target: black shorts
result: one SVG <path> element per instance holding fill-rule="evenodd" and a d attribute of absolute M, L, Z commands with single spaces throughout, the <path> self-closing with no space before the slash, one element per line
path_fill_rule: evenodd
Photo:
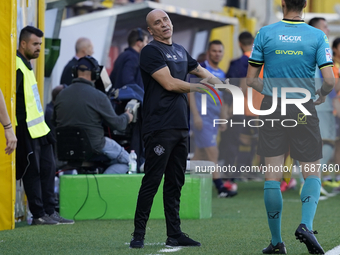
<path fill-rule="evenodd" d="M 254 120 L 253 121 L 257 119 L 257 117 L 251 116 L 241 116 L 241 121 L 245 120 L 246 125 L 245 126 L 241 126 L 240 130 L 240 134 L 242 134 L 250 136 L 253 138 L 259 137 L 258 136 L 258 128 L 255 126 L 253 126 L 254 123 L 251 124 L 253 125 L 247 125 L 247 122 L 248 124 L 250 120 Z M 233 116 L 233 121 L 237 120 L 237 116 Z M 256 120 L 255 123 L 258 123 Z M 240 121 L 239 119 L 238 121 Z"/>
<path fill-rule="evenodd" d="M 288 104 L 286 107 L 286 116 L 281 115 L 281 101 L 279 97 L 277 108 L 274 113 L 266 116 L 260 116 L 263 126 L 259 128 L 259 136 L 258 155 L 266 157 L 272 157 L 284 154 L 290 150 L 291 157 L 302 162 L 313 162 L 322 158 L 322 141 L 319 126 L 319 120 L 312 100 L 302 105 L 313 115 L 305 116 L 296 105 Z M 261 105 L 261 110 L 266 110 L 271 108 L 272 104 L 272 97 L 265 96 Z M 270 119 L 275 119 L 278 121 L 270 121 Z"/>

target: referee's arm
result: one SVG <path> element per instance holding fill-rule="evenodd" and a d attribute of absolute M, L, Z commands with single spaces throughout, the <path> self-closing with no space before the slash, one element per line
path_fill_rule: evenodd
<path fill-rule="evenodd" d="M 318 105 L 324 102 L 326 98 L 327 95 L 331 92 L 335 85 L 335 79 L 334 74 L 332 68 L 332 66 L 327 66 L 323 68 L 321 68 L 321 72 L 323 79 L 323 83 L 320 89 L 316 91 L 316 94 L 320 96 L 319 97 L 314 103 L 316 105 Z"/>
<path fill-rule="evenodd" d="M 259 75 L 261 71 L 262 65 L 254 65 L 248 64 L 248 69 L 246 79 L 246 84 L 250 87 L 261 93 L 263 89 L 263 80 L 259 78 Z"/>

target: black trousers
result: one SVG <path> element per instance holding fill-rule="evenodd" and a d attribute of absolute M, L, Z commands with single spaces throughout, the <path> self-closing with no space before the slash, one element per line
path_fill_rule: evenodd
<path fill-rule="evenodd" d="M 186 163 L 188 152 L 188 130 L 160 130 L 146 134 L 144 138 L 145 144 L 145 154 L 146 158 L 144 170 L 145 174 L 143 178 L 137 201 L 137 205 L 134 222 L 135 228 L 135 232 L 145 234 L 146 224 L 148 220 L 154 197 L 157 192 L 164 173 L 163 200 L 166 223 L 167 235 L 170 236 L 176 235 L 181 233 L 179 212 L 181 189 L 184 184 L 185 176 Z"/>
<path fill-rule="evenodd" d="M 20 124 L 17 128 L 17 134 L 18 140 L 16 157 L 17 167 L 17 179 L 22 178 L 30 210 L 34 218 L 39 218 L 47 214 L 52 214 L 55 210 L 54 182 L 55 176 L 55 161 L 53 153 L 53 148 L 51 143 L 49 143 L 46 137 L 34 139 L 31 138 L 26 127 Z M 18 173 L 22 173 L 19 178 Z"/>

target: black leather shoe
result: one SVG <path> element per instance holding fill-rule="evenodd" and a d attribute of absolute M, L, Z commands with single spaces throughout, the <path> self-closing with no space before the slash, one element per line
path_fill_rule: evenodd
<path fill-rule="evenodd" d="M 132 233 L 133 238 L 132 239 L 130 242 L 130 244 L 129 248 L 143 248 L 144 246 L 144 238 L 145 234 L 139 233 Z"/>
<path fill-rule="evenodd" d="M 181 236 L 177 238 L 168 237 L 166 241 L 166 246 L 172 247 L 185 246 L 201 246 L 201 243 L 197 242 L 190 238 L 189 237 L 187 234 L 183 233 L 181 233 Z"/>

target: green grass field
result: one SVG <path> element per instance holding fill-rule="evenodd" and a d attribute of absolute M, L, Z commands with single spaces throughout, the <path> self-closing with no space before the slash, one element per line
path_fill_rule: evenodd
<path fill-rule="evenodd" d="M 263 200 L 263 182 L 240 182 L 239 187 L 239 194 L 235 197 L 227 199 L 218 199 L 214 189 L 212 202 L 213 210 L 213 215 L 211 219 L 197 220 L 182 220 L 182 230 L 193 238 L 201 242 L 203 247 L 183 248 L 179 250 L 173 250 L 163 247 L 166 237 L 164 220 L 150 220 L 148 223 L 144 249 L 136 250 L 129 249 L 128 246 L 133 228 L 133 220 L 112 220 L 78 221 L 73 225 L 43 226 L 29 226 L 25 223 L 18 223 L 14 230 L 0 232 L 0 254 L 109 254 L 126 255 L 141 254 L 145 255 L 168 254 L 229 254 L 237 255 L 246 254 L 262 254 L 262 249 L 270 243 L 270 237 Z M 340 195 L 320 201 L 314 223 L 314 229 L 320 233 L 316 236 L 326 252 L 340 244 L 339 233 L 340 219 L 339 215 L 340 207 Z M 309 254 L 305 246 L 295 239 L 294 233 L 300 221 L 301 215 L 301 204 L 299 197 L 298 190 L 289 190 L 283 193 L 284 202 L 282 226 L 282 235 L 289 254 Z"/>

